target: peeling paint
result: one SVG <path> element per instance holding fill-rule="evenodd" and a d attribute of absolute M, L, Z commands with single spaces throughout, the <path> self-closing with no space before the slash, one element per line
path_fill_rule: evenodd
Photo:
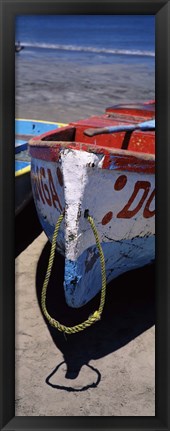
<path fill-rule="evenodd" d="M 155 253 L 155 241 L 154 237 L 155 231 L 154 202 L 155 176 L 150 173 L 146 174 L 135 172 L 124 172 L 99 168 L 103 155 L 63 148 L 60 152 L 60 159 L 54 162 L 37 159 L 33 159 L 32 180 L 34 197 L 40 221 L 44 230 L 51 242 L 56 221 L 65 208 L 65 217 L 60 228 L 57 240 L 57 248 L 65 257 L 65 265 L 64 286 L 66 301 L 70 307 L 80 307 L 91 299 L 101 290 L 101 269 L 98 251 L 95 245 L 95 239 L 88 221 L 84 216 L 86 210 L 93 217 L 104 253 L 106 265 L 107 283 L 124 272 L 144 265 L 153 261 Z M 37 188 L 37 176 L 40 172 L 44 187 Z M 48 181 L 49 177 L 52 184 L 52 195 L 48 196 L 51 191 Z M 60 204 L 51 197 L 57 194 Z M 61 180 L 58 167 L 62 173 L 63 186 L 61 186 Z M 55 205 L 50 205 L 49 196 Z M 93 168 L 89 164 L 96 164 Z M 122 216 L 117 218 L 118 214 Z"/>
<path fill-rule="evenodd" d="M 99 254 L 98 251 L 92 248 L 90 248 L 89 250 L 88 248 L 87 256 L 85 262 L 85 272 L 90 272 L 88 271 L 92 270 L 93 266 L 98 258 L 99 258 Z"/>

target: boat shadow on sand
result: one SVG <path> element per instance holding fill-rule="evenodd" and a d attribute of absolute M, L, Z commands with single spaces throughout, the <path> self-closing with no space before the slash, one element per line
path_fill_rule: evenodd
<path fill-rule="evenodd" d="M 42 230 L 36 211 L 33 199 L 33 197 L 28 204 L 26 206 L 15 218 L 15 258 L 22 252 L 41 234 Z"/>
<path fill-rule="evenodd" d="M 94 361 L 119 349 L 155 324 L 155 265 L 154 263 L 146 267 L 129 272 L 112 281 L 107 287 L 106 300 L 101 320 L 85 330 L 75 334 L 65 335 L 52 327 L 46 322 L 49 331 L 56 346 L 63 354 L 63 362 L 59 363 L 46 379 L 47 384 L 56 389 L 79 392 L 92 388 L 97 387 L 101 379 L 101 375 L 98 369 L 88 363 Z M 100 294 L 80 309 L 72 309 L 68 307 L 65 301 L 63 289 L 64 259 L 57 252 L 56 254 L 50 280 L 47 291 L 47 308 L 51 316 L 58 320 L 63 324 L 70 326 L 80 323 L 87 319 L 98 307 L 100 298 Z M 40 307 L 40 301 L 41 291 L 49 258 L 50 248 L 49 241 L 45 246 L 40 257 L 37 267 L 36 282 L 37 296 Z M 71 380 L 77 379 L 83 366 L 87 366 L 94 375 L 93 382 L 86 385 L 75 385 L 67 386 L 65 383 Z M 57 379 L 58 374 L 65 365 L 65 378 L 62 384 Z M 53 383 L 54 376 L 57 383 Z"/>

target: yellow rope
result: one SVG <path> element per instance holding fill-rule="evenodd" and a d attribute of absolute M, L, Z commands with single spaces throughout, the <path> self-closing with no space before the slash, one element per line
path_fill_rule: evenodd
<path fill-rule="evenodd" d="M 52 244 L 51 249 L 49 261 L 47 270 L 43 285 L 41 296 L 41 304 L 43 312 L 49 323 L 60 331 L 69 334 L 75 333 L 81 331 L 90 326 L 97 321 L 100 320 L 102 312 L 104 307 L 106 292 L 106 276 L 104 255 L 101 247 L 99 238 L 97 230 L 92 217 L 87 214 L 87 219 L 90 224 L 95 237 L 96 243 L 97 248 L 98 248 L 101 265 L 102 283 L 100 303 L 98 310 L 93 313 L 86 321 L 77 325 L 70 327 L 63 325 L 49 315 L 46 306 L 46 298 L 47 288 L 51 272 L 55 254 L 56 241 L 60 225 L 64 217 L 64 214 L 61 214 L 56 224 L 52 240 Z"/>

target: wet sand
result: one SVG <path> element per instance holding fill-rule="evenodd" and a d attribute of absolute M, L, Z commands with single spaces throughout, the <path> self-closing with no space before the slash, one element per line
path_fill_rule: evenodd
<path fill-rule="evenodd" d="M 16 220 L 16 412 L 16 416 L 155 416 L 155 348 L 154 303 L 155 296 L 154 283 L 154 265 L 123 275 L 108 285 L 107 290 L 106 303 L 101 321 L 84 331 L 67 337 L 47 325 L 43 317 L 40 306 L 40 294 L 49 258 L 50 245 L 45 235 L 41 230 L 32 201 L 26 210 Z M 73 310 L 68 307 L 65 302 L 62 289 L 64 264 L 63 259 L 60 255 L 56 254 L 51 280 L 49 285 L 47 305 L 50 312 L 55 318 L 71 326 L 88 317 L 98 304 L 98 296 L 87 305 L 80 310 Z M 29 226 L 29 230 L 25 234 L 23 219 Z"/>
<path fill-rule="evenodd" d="M 116 64 L 85 65 L 80 63 L 64 62 L 50 64 L 49 68 L 41 62 L 30 63 L 26 60 L 22 60 L 22 64 L 16 62 L 16 118 L 29 118 L 62 122 L 68 122 L 98 114 L 103 114 L 106 108 L 115 104 L 121 103 L 146 101 L 155 98 L 155 89 L 154 62 L 152 66 L 144 63 L 138 64 Z"/>

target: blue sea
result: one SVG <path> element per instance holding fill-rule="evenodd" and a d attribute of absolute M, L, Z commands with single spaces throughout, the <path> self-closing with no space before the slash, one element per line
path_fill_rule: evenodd
<path fill-rule="evenodd" d="M 97 113 L 102 113 L 105 108 L 111 104 L 123 101 L 138 101 L 155 98 L 155 17 L 147 15 L 47 15 L 27 16 L 16 17 L 15 34 L 15 42 L 19 41 L 24 48 L 21 52 L 15 54 L 16 64 L 16 115 L 28 117 L 33 116 L 43 119 L 63 121 L 71 121 L 75 119 Z"/>

